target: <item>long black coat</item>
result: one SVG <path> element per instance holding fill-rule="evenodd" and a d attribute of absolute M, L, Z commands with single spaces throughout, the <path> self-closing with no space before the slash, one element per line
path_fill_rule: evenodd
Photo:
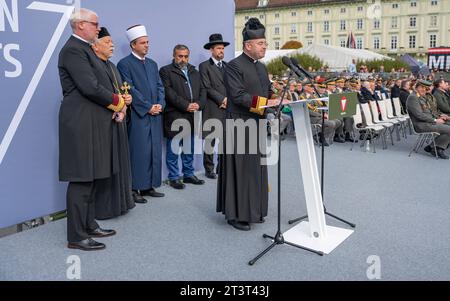
<path fill-rule="evenodd" d="M 190 103 L 197 103 L 200 107 L 200 111 L 204 109 L 206 101 L 206 91 L 201 84 L 200 73 L 195 68 L 195 67 L 189 64 L 188 69 L 189 78 L 191 83 L 193 98 L 191 99 L 188 82 L 183 72 L 173 62 L 172 64 L 165 66 L 160 69 L 160 76 L 165 88 L 165 95 L 166 105 L 163 118 L 164 130 L 164 134 L 166 138 L 173 138 L 182 131 L 172 131 L 171 128 L 173 122 L 178 119 L 185 119 L 190 123 L 193 135 L 194 127 L 194 113 L 187 112 L 187 109 Z"/>
<path fill-rule="evenodd" d="M 213 119 L 224 120 L 226 116 L 226 110 L 220 108 L 223 102 L 226 97 L 226 90 L 224 82 L 224 77 L 223 70 L 221 71 L 217 66 L 211 58 L 199 65 L 199 69 L 203 86 L 206 90 L 207 95 L 206 104 L 204 109 L 202 113 L 203 125 L 208 119 Z M 203 136 L 204 138 L 212 132 L 210 131 L 203 131 Z M 223 68 L 226 68 L 226 64 L 227 63 L 223 62 Z"/>
<path fill-rule="evenodd" d="M 61 84 L 63 91 L 64 98 L 61 105 L 59 115 L 59 176 L 61 181 L 76 182 L 90 182 L 96 179 L 106 179 L 119 172 L 118 155 L 113 153 L 112 142 L 113 131 L 118 127 L 113 127 L 112 112 L 106 108 L 113 103 L 113 94 L 110 89 L 105 88 L 111 85 L 110 79 L 105 71 L 104 63 L 99 60 L 88 44 L 72 36 L 67 42 L 60 52 L 58 65 Z"/>

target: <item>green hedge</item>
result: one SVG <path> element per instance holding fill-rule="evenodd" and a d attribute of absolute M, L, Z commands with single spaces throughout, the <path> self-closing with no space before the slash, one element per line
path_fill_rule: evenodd
<path fill-rule="evenodd" d="M 319 58 L 306 54 L 296 54 L 296 55 L 291 56 L 296 58 L 307 71 L 310 66 L 314 69 L 319 70 L 323 65 L 323 60 L 322 62 Z M 268 63 L 267 64 L 267 68 L 269 73 L 274 75 L 281 76 L 285 75 L 285 72 L 286 74 L 288 68 L 282 63 L 282 59 L 281 57 L 273 60 Z"/>

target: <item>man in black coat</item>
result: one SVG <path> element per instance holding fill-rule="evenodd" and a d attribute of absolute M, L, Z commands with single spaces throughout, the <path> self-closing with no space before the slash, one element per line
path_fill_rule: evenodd
<path fill-rule="evenodd" d="M 221 34 L 212 34 L 209 39 L 209 42 L 203 47 L 211 51 L 211 58 L 208 60 L 200 64 L 199 69 L 203 86 L 206 90 L 207 96 L 205 108 L 202 115 L 204 128 L 203 133 L 203 137 L 205 140 L 205 145 L 203 165 L 204 165 L 206 177 L 212 179 L 216 179 L 217 175 L 214 170 L 214 146 L 217 141 L 217 137 L 213 138 L 207 136 L 212 135 L 212 130 L 205 129 L 205 125 L 214 124 L 219 121 L 223 124 L 226 116 L 227 99 L 226 94 L 226 90 L 223 77 L 226 64 L 223 60 L 224 58 L 224 49 L 231 43 L 224 42 Z"/>
<path fill-rule="evenodd" d="M 105 245 L 95 241 L 91 237 L 102 237 L 114 235 L 115 231 L 101 229 L 95 220 L 95 196 L 100 193 L 99 189 L 101 181 L 107 181 L 115 174 L 119 172 L 118 156 L 111 147 L 114 127 L 112 117 L 114 112 L 121 112 L 125 105 L 125 100 L 121 95 L 112 93 L 109 89 L 105 88 L 110 86 L 111 82 L 101 62 L 90 47 L 99 34 L 98 17 L 94 12 L 85 9 L 75 10 L 70 19 L 70 23 L 73 30 L 73 34 L 60 52 L 58 65 L 61 84 L 64 96 L 59 113 L 59 175 L 60 181 L 69 182 L 67 194 L 67 225 L 68 247 L 83 250 L 95 250 L 104 249 Z"/>
<path fill-rule="evenodd" d="M 195 171 L 193 166 L 194 154 L 194 114 L 204 109 L 206 98 L 206 92 L 201 83 L 200 74 L 193 65 L 189 64 L 189 58 L 190 52 L 188 47 L 184 45 L 178 45 L 174 47 L 173 56 L 173 63 L 160 69 L 160 76 L 165 88 L 166 106 L 164 112 L 164 134 L 167 139 L 166 158 L 166 162 L 169 173 L 169 185 L 176 189 L 185 189 L 185 183 L 197 185 L 201 185 L 205 182 L 197 178 L 194 173 Z M 184 147 L 181 156 L 183 168 L 183 182 L 181 182 L 178 161 L 179 157 L 178 153 L 180 145 Z"/>
<path fill-rule="evenodd" d="M 411 93 L 411 91 L 410 87 L 411 83 L 409 80 L 403 80 L 401 84 L 400 97 L 399 95 L 401 105 L 403 110 L 402 114 L 406 114 L 407 112 L 407 108 L 406 103 L 407 105 L 407 100 Z"/>

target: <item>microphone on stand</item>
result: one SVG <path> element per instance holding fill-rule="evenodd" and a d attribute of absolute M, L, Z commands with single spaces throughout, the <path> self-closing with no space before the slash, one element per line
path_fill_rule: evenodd
<path fill-rule="evenodd" d="M 283 56 L 282 59 L 282 63 L 286 66 L 299 77 L 303 77 L 303 75 L 301 71 L 293 64 L 292 59 L 286 56 Z"/>
<path fill-rule="evenodd" d="M 305 76 L 311 79 L 313 78 L 306 70 L 301 67 L 298 61 L 295 57 L 292 57 L 291 59 L 291 63 Z"/>

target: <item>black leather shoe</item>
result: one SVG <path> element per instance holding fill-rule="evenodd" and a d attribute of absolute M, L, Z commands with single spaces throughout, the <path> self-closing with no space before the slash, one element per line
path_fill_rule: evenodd
<path fill-rule="evenodd" d="M 77 249 L 85 251 L 95 251 L 102 250 L 106 248 L 105 244 L 97 242 L 94 240 L 90 238 L 79 242 L 71 243 L 68 244 L 68 248 L 71 249 Z"/>
<path fill-rule="evenodd" d="M 437 148 L 437 154 L 439 158 L 447 160 L 450 159 L 448 158 L 450 157 L 445 154 L 443 149 L 439 148 Z"/>
<path fill-rule="evenodd" d="M 207 178 L 212 179 L 217 179 L 217 174 L 213 172 L 206 172 L 205 175 Z"/>
<path fill-rule="evenodd" d="M 138 192 L 134 191 L 133 190 L 132 194 L 134 202 L 140 204 L 146 204 L 148 201 L 139 194 Z"/>
<path fill-rule="evenodd" d="M 339 136 L 335 136 L 333 140 L 334 142 L 341 143 L 345 143 L 345 139 Z"/>
<path fill-rule="evenodd" d="M 249 223 L 236 221 L 234 220 L 227 220 L 228 224 L 232 226 L 236 229 L 243 231 L 250 231 L 251 229 Z"/>
<path fill-rule="evenodd" d="M 158 198 L 164 197 L 166 195 L 163 193 L 157 192 L 153 187 L 152 189 L 144 191 L 141 191 L 141 194 L 144 196 L 148 196 Z"/>
<path fill-rule="evenodd" d="M 430 153 L 433 151 L 433 148 L 429 145 L 425 147 L 424 150 L 425 152 Z"/>
<path fill-rule="evenodd" d="M 169 185 L 175 189 L 181 190 L 185 188 L 185 184 L 184 184 L 179 180 L 170 180 L 169 183 Z"/>
<path fill-rule="evenodd" d="M 196 177 L 197 176 L 194 176 L 186 178 L 183 179 L 183 183 L 185 183 L 197 185 L 202 185 L 206 182 L 203 180 L 201 180 Z"/>
<path fill-rule="evenodd" d="M 354 143 L 356 141 L 348 134 L 347 133 L 345 137 L 345 141 L 346 141 Z"/>
<path fill-rule="evenodd" d="M 107 230 L 99 228 L 95 229 L 97 230 L 93 230 L 87 231 L 87 234 L 92 237 L 96 237 L 98 238 L 103 237 L 107 237 L 111 236 L 116 235 L 116 231 L 114 230 Z"/>

